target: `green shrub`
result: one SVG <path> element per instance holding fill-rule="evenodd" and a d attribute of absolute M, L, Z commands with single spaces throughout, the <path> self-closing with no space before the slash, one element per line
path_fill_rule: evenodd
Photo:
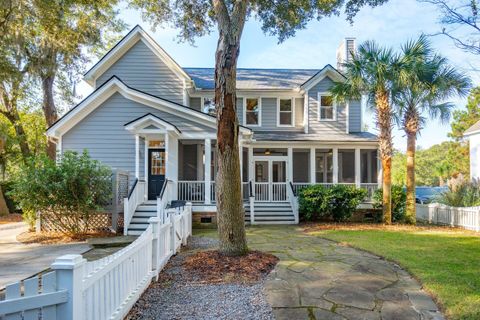
<path fill-rule="evenodd" d="M 10 194 L 18 203 L 28 218 L 33 219 L 37 211 L 44 215 L 48 215 L 50 220 L 57 225 L 58 229 L 69 235 L 81 235 L 88 231 L 92 215 L 102 208 L 109 202 L 111 195 L 111 170 L 97 161 L 91 159 L 86 151 L 80 155 L 75 152 L 65 152 L 58 164 L 46 157 L 38 157 L 23 168 L 13 183 L 13 188 Z"/>
<path fill-rule="evenodd" d="M 463 176 L 458 176 L 460 177 L 450 179 L 447 184 L 448 184 L 448 190 L 440 194 L 436 201 L 449 206 L 460 207 L 465 207 L 480 206 L 480 180 L 476 179 L 469 181 L 463 178 Z"/>
<path fill-rule="evenodd" d="M 400 222 L 404 221 L 405 217 L 406 203 L 406 190 L 402 186 L 398 185 L 392 185 L 391 194 L 392 192 L 392 218 L 394 222 Z M 376 209 L 382 209 L 383 190 L 380 188 L 374 192 L 373 199 L 373 207 Z"/>
<path fill-rule="evenodd" d="M 315 185 L 304 188 L 300 191 L 299 198 L 299 203 L 300 213 L 303 219 L 308 221 L 317 220 L 324 217 L 330 217 L 335 221 L 347 221 L 352 215 L 356 208 L 365 198 L 367 194 L 367 191 L 363 189 L 358 189 L 354 186 L 338 185 L 331 187 L 327 187 L 320 185 Z"/>
<path fill-rule="evenodd" d="M 15 212 L 19 212 L 20 207 L 19 206 L 14 200 L 10 194 L 11 191 L 13 187 L 13 182 L 11 181 L 4 181 L 0 182 L 2 192 L 3 192 L 5 200 L 9 210 L 9 212 L 13 213 Z"/>

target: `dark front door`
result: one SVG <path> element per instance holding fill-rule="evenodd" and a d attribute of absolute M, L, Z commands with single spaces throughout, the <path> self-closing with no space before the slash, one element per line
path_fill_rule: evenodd
<path fill-rule="evenodd" d="M 148 200 L 155 200 L 160 193 L 164 183 L 165 179 L 165 169 L 166 165 L 165 156 L 165 149 L 148 149 Z"/>

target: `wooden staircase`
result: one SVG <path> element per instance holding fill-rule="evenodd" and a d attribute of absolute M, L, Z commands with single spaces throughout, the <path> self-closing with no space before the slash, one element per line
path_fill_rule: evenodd
<path fill-rule="evenodd" d="M 256 202 L 254 205 L 254 224 L 295 224 L 295 218 L 290 202 Z M 245 222 L 250 224 L 250 207 L 248 203 L 245 206 Z"/>
<path fill-rule="evenodd" d="M 140 235 L 144 231 L 145 231 L 148 226 L 148 221 L 150 217 L 156 217 L 157 213 L 157 205 L 156 201 L 152 200 L 153 201 L 147 201 L 139 205 L 136 209 L 134 214 L 128 227 L 127 235 Z"/>

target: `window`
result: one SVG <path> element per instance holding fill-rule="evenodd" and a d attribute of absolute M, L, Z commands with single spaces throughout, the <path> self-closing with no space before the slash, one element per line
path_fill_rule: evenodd
<path fill-rule="evenodd" d="M 260 103 L 258 98 L 246 98 L 246 102 L 245 115 L 246 120 L 245 121 L 246 125 L 260 125 Z"/>
<path fill-rule="evenodd" d="M 317 148 L 316 153 L 316 183 L 333 183 L 333 151 L 330 149 L 325 149 L 318 150 Z"/>
<path fill-rule="evenodd" d="M 215 115 L 216 113 L 216 106 L 214 100 L 214 98 L 204 97 L 203 100 L 203 112 L 211 115 Z"/>
<path fill-rule="evenodd" d="M 325 120 L 335 120 L 336 109 L 335 106 L 332 96 L 319 94 L 318 100 L 319 102 L 319 119 L 320 121 Z"/>
<path fill-rule="evenodd" d="M 164 148 L 165 146 L 165 142 L 160 140 L 149 140 L 148 143 L 148 147 L 151 148 Z"/>
<path fill-rule="evenodd" d="M 278 108 L 278 120 L 279 118 L 278 125 L 281 126 L 293 126 L 293 102 L 292 104 L 293 99 L 279 99 Z"/>

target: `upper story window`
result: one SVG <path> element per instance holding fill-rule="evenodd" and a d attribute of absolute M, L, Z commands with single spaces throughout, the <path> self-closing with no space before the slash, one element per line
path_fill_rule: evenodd
<path fill-rule="evenodd" d="M 336 120 L 336 107 L 332 96 L 327 94 L 319 94 L 318 96 L 319 108 L 318 115 L 319 113 L 319 120 L 322 121 L 331 121 Z"/>
<path fill-rule="evenodd" d="M 211 115 L 215 115 L 216 113 L 216 108 L 214 100 L 214 98 L 207 97 L 203 97 L 203 112 Z"/>
<path fill-rule="evenodd" d="M 259 126 L 261 122 L 261 118 L 260 114 L 261 106 L 260 99 L 258 98 L 246 98 L 245 101 L 245 123 L 246 125 L 250 125 Z"/>
<path fill-rule="evenodd" d="M 279 99 L 278 102 L 278 121 L 277 125 L 280 126 L 293 126 L 294 124 L 294 114 L 293 99 Z"/>

